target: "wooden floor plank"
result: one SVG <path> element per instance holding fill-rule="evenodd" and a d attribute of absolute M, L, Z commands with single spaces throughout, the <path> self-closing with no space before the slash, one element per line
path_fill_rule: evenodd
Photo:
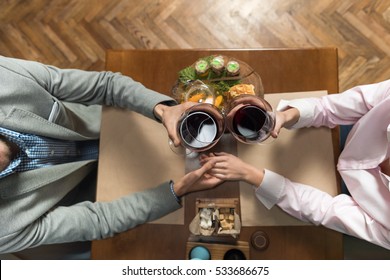
<path fill-rule="evenodd" d="M 137 49 L 216 48 L 266 48 L 337 47 L 339 55 L 340 92 L 356 85 L 376 82 L 389 78 L 390 34 L 390 1 L 352 0 L 341 1 L 331 0 L 314 1 L 290 0 L 259 1 L 255 0 L 239 1 L 228 1 L 218 0 L 211 3 L 207 0 L 165 0 L 88 0 L 82 1 L 70 0 L 41 0 L 27 1 L 9 0 L 0 2 L 0 55 L 36 60 L 64 68 L 76 67 L 88 70 L 104 70 L 105 58 L 104 52 L 108 49 Z"/>

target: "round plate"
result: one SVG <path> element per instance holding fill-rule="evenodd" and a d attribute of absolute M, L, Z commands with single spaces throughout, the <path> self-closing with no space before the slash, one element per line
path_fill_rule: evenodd
<path fill-rule="evenodd" d="M 173 97 L 180 103 L 189 101 L 203 103 L 211 103 L 223 112 L 230 99 L 234 97 L 238 94 L 251 94 L 262 97 L 264 96 L 264 91 L 262 82 L 260 76 L 246 63 L 240 60 L 230 57 L 216 54 L 200 58 L 191 65 L 183 69 L 178 72 L 178 78 L 172 90 Z M 228 66 L 231 62 L 235 62 L 239 64 L 239 69 L 238 73 L 233 73 L 228 71 Z M 222 68 L 212 67 L 213 61 L 217 61 Z"/>

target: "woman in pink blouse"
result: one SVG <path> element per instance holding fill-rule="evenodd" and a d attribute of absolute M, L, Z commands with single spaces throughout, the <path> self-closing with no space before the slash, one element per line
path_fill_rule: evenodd
<path fill-rule="evenodd" d="M 210 171 L 215 177 L 225 180 L 242 180 L 255 186 L 255 196 L 269 209 L 276 205 L 291 215 L 301 220 L 324 226 L 340 232 L 360 238 L 390 250 L 390 163 L 389 159 L 390 149 L 390 79 L 380 83 L 356 87 L 339 94 L 328 95 L 320 98 L 308 98 L 289 101 L 281 100 L 276 117 L 276 125 L 272 135 L 276 137 L 282 127 L 292 129 L 306 127 L 317 127 L 324 126 L 332 128 L 338 125 L 354 124 L 346 141 L 345 146 L 338 160 L 337 168 L 351 195 L 341 194 L 334 197 L 313 187 L 291 181 L 283 176 L 262 168 L 252 166 L 232 155 L 225 153 L 217 153 L 207 156 L 201 156 L 201 164 L 210 161 L 216 161 L 215 167 Z"/>

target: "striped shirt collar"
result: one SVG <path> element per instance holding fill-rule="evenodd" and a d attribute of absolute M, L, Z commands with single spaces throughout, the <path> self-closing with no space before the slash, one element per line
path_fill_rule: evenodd
<path fill-rule="evenodd" d="M 16 172 L 21 172 L 43 167 L 51 166 L 55 164 L 62 164 L 76 161 L 89 160 L 97 160 L 98 156 L 98 140 L 80 141 L 72 141 L 55 139 L 29 134 L 20 133 L 0 127 L 0 134 L 1 134 L 14 143 L 19 146 L 20 150 L 15 158 L 6 169 L 0 172 L 0 179 Z"/>
<path fill-rule="evenodd" d="M 20 147 L 24 147 L 24 142 L 21 138 L 22 134 L 17 132 L 13 131 L 3 128 L 0 127 L 0 134 L 1 134 L 14 143 Z M 4 177 L 8 176 L 14 173 L 17 166 L 19 166 L 21 162 L 20 151 L 15 158 L 11 162 L 6 169 L 5 169 L 1 172 L 0 173 L 0 179 Z"/>

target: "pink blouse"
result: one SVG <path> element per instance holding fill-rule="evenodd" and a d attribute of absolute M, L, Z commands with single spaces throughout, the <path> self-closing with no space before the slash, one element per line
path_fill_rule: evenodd
<path fill-rule="evenodd" d="M 344 148 L 338 160 L 337 168 L 351 195 L 340 194 L 334 197 L 313 187 L 291 181 L 276 173 L 266 170 L 263 182 L 255 191 L 257 198 L 269 209 L 276 204 L 287 213 L 301 220 L 324 226 L 368 241 L 386 248 L 390 250 L 390 177 L 382 172 L 379 166 L 383 161 L 389 161 L 390 131 L 390 80 L 379 83 L 355 87 L 340 94 L 329 95 L 319 98 L 298 99 L 290 101 L 282 100 L 278 106 L 278 110 L 284 110 L 289 107 L 296 107 L 300 112 L 300 119 L 292 128 L 327 126 L 331 128 L 344 124 L 355 124 L 349 134 Z"/>

